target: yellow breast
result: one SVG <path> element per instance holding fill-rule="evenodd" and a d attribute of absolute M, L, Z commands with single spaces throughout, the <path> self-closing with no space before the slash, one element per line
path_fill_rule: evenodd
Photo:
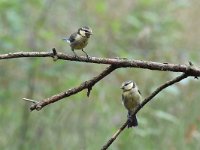
<path fill-rule="evenodd" d="M 135 109 L 138 105 L 139 103 L 140 105 L 141 98 L 140 94 L 137 92 L 129 91 L 127 91 L 123 93 L 123 100 L 122 98 L 124 106 L 130 111 Z"/>
<path fill-rule="evenodd" d="M 71 43 L 71 47 L 74 49 L 82 49 L 87 46 L 88 42 L 88 38 L 87 37 L 83 37 L 79 35 L 78 34 L 75 41 Z"/>

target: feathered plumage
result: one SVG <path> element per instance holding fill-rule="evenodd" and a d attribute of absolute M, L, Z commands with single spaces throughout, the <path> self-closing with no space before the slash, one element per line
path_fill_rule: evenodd
<path fill-rule="evenodd" d="M 138 124 L 137 120 L 136 115 L 131 115 L 134 113 L 135 109 L 140 103 L 142 98 L 141 97 L 140 91 L 139 91 L 137 86 L 135 82 L 133 81 L 127 81 L 123 83 L 121 88 L 122 88 L 123 91 L 122 96 L 122 101 L 125 107 L 128 111 L 128 127 L 137 126 Z"/>
<path fill-rule="evenodd" d="M 75 52 L 73 51 L 76 50 L 82 50 L 86 55 L 88 57 L 87 53 L 82 49 L 86 47 L 88 43 L 88 39 L 90 38 L 90 35 L 92 35 L 92 31 L 91 28 L 84 26 L 86 27 L 79 28 L 78 31 L 72 34 L 71 34 L 69 38 L 63 38 L 63 40 L 67 41 L 70 45 L 71 49 L 75 55 L 76 56 L 77 56 Z"/>

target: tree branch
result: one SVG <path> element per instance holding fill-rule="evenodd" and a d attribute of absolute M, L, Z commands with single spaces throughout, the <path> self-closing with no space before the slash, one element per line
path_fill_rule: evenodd
<path fill-rule="evenodd" d="M 150 101 L 160 92 L 164 89 L 171 85 L 172 85 L 188 77 L 189 75 L 184 73 L 184 74 L 181 75 L 173 79 L 168 81 L 156 89 L 151 95 L 144 99 L 144 100 L 136 109 L 133 115 L 137 114 L 137 112 L 141 110 L 142 106 L 143 107 Z M 121 132 L 125 129 L 128 124 L 128 119 L 115 133 L 102 148 L 101 150 L 105 150 L 114 142 Z"/>
<path fill-rule="evenodd" d="M 183 65 L 177 64 L 163 63 L 148 61 L 136 60 L 130 59 L 132 60 L 121 58 L 104 58 L 90 57 L 88 58 L 83 56 L 77 57 L 61 53 L 57 53 L 56 56 L 57 59 L 67 60 L 71 61 L 84 62 L 88 63 L 105 64 L 114 65 L 118 67 L 118 68 L 123 67 L 130 67 L 147 69 L 154 70 L 164 71 L 181 72 L 190 74 L 190 76 L 194 76 L 196 77 L 200 76 L 200 68 L 198 67 L 193 66 L 189 65 Z M 50 57 L 54 58 L 55 56 L 56 55 L 52 52 L 16 52 L 18 53 L 1 54 L 0 56 L 0 60 L 3 59 L 19 58 L 26 57 Z"/>
<path fill-rule="evenodd" d="M 37 109 L 35 110 L 40 110 L 45 106 L 60 100 L 66 97 L 68 97 L 77 93 L 85 89 L 88 89 L 87 96 L 89 96 L 91 90 L 94 85 L 99 81 L 105 77 L 117 68 L 116 66 L 112 65 L 111 65 L 108 67 L 102 72 L 101 73 L 90 80 L 84 82 L 79 86 L 68 90 L 68 91 L 57 94 L 49 98 L 44 99 L 37 103 L 33 104 L 30 108 L 31 111 Z"/>
<path fill-rule="evenodd" d="M 33 103 L 33 104 L 30 108 L 30 110 L 40 110 L 47 105 L 55 102 L 75 94 L 85 89 L 88 89 L 87 94 L 87 96 L 89 96 L 93 86 L 98 82 L 109 74 L 113 71 L 118 68 L 127 68 L 125 67 L 140 68 L 154 70 L 163 71 L 180 72 L 184 73 L 183 74 L 169 81 L 168 81 L 159 87 L 148 97 L 144 99 L 140 106 L 138 106 L 134 114 L 132 115 L 134 115 L 160 92 L 167 87 L 180 81 L 189 76 L 192 76 L 196 78 L 200 76 L 200 68 L 194 66 L 190 61 L 189 65 L 173 64 L 148 61 L 137 60 L 122 58 L 112 58 L 82 57 L 84 56 L 77 57 L 61 53 L 57 53 L 56 49 L 54 48 L 53 47 L 52 52 L 21 52 L 5 54 L 0 54 L 0 60 L 5 59 L 19 58 L 30 57 L 52 57 L 54 61 L 59 60 L 57 59 L 81 62 L 100 64 L 109 64 L 110 66 L 108 67 L 102 72 L 101 73 L 90 80 L 84 82 L 78 86 L 74 88 L 68 90 L 68 91 L 57 94 L 49 98 L 44 99 L 38 102 L 38 101 L 22 98 L 25 100 Z M 102 150 L 106 150 L 115 140 L 119 135 L 126 127 L 128 123 L 128 119 L 117 131 L 102 148 Z"/>

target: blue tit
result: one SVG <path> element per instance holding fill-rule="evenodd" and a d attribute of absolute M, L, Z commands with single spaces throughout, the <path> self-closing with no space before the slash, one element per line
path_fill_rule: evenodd
<path fill-rule="evenodd" d="M 133 81 L 126 81 L 122 83 L 121 89 L 123 90 L 122 95 L 122 102 L 125 107 L 128 111 L 128 129 L 129 127 L 138 126 L 138 122 L 135 114 L 133 117 L 132 115 L 134 112 L 137 106 L 140 105 L 142 99 L 141 94 L 135 82 Z"/>
<path fill-rule="evenodd" d="M 63 40 L 67 41 L 70 45 L 71 49 L 76 57 L 77 57 L 76 52 L 75 54 L 74 50 L 82 50 L 86 55 L 88 59 L 88 57 L 87 53 L 82 49 L 85 48 L 87 46 L 88 42 L 88 40 L 92 34 L 92 29 L 88 27 L 85 26 L 80 28 L 79 27 L 78 31 L 72 34 L 71 35 L 69 38 L 64 38 Z"/>

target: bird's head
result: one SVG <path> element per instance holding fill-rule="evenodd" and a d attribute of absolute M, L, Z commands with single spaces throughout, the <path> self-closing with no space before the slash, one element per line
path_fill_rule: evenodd
<path fill-rule="evenodd" d="M 78 29 L 78 34 L 82 35 L 81 36 L 89 38 L 90 36 L 91 34 L 92 36 L 92 29 L 89 27 L 85 26 Z"/>
<path fill-rule="evenodd" d="M 122 83 L 121 89 L 124 91 L 126 91 L 131 90 L 131 89 L 136 87 L 136 83 L 133 81 L 126 81 Z"/>

